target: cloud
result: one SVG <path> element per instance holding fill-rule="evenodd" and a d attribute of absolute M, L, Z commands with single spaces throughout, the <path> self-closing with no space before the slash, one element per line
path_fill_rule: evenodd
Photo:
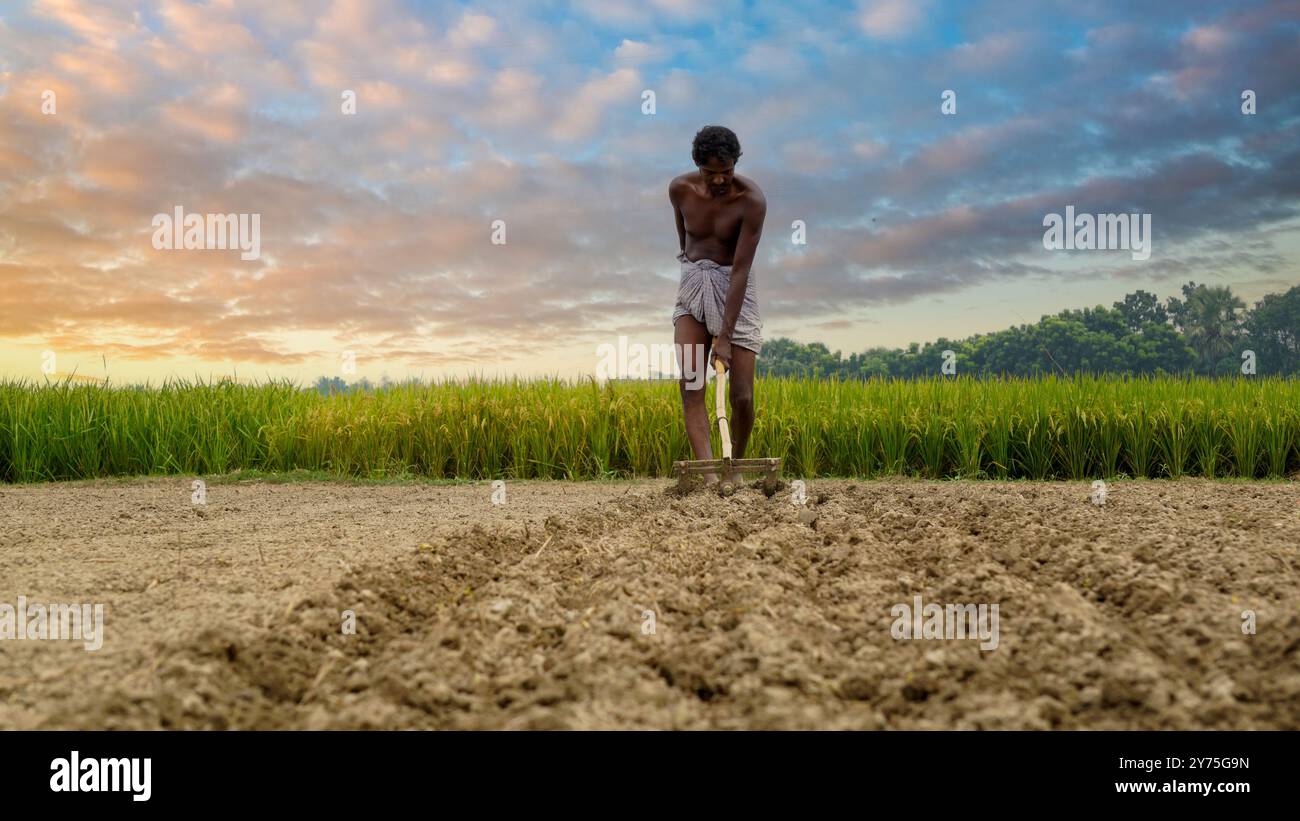
<path fill-rule="evenodd" d="M 982 73 L 1006 67 L 1013 64 L 1025 54 L 1033 39 L 1028 34 L 1021 32 L 1003 32 L 988 36 L 978 41 L 959 44 L 953 49 L 952 62 L 955 71 L 966 73 Z"/>
<path fill-rule="evenodd" d="M 489 15 L 466 12 L 461 17 L 455 28 L 450 32 L 449 41 L 453 46 L 462 47 L 480 46 L 490 42 L 497 31 L 497 27 L 495 19 Z"/>
<path fill-rule="evenodd" d="M 602 122 L 606 109 L 618 105 L 624 106 L 627 111 L 639 115 L 640 96 L 643 86 L 639 73 L 633 68 L 620 68 L 602 77 L 598 77 L 583 84 L 560 105 L 558 115 L 548 132 L 557 140 L 575 140 L 592 135 Z"/>
<path fill-rule="evenodd" d="M 1020 11 L 1002 0 L 961 4 L 872 2 L 850 7 L 815 0 L 797 15 L 779 3 L 748 3 L 742 16 L 678 1 L 522 6 L 505 16 L 478 5 L 331 0 L 300 6 L 240 0 L 195 4 L 164 0 L 155 14 L 136 14 L 131 3 L 38 2 L 0 27 L 0 353 L 53 343 L 142 363 L 227 362 L 319 373 L 346 346 L 389 369 L 500 365 L 539 371 L 618 332 L 665 336 L 677 279 L 677 239 L 666 181 L 690 168 L 689 141 L 699 126 L 717 121 L 735 128 L 745 149 L 742 171 L 768 195 L 768 223 L 754 271 L 771 325 L 851 340 L 866 311 L 1009 282 L 1096 281 L 1143 285 L 1205 273 L 1262 288 L 1293 278 L 1300 188 L 1300 94 L 1289 79 L 1300 74 L 1293 23 L 1276 3 L 1233 8 L 1158 0 L 1140 17 L 1111 3 Z M 1094 211 L 1136 209 L 1153 213 L 1157 244 L 1146 266 L 1109 256 L 1054 255 L 1041 249 L 1042 215 L 1069 205 Z M 249 262 L 230 251 L 156 251 L 150 243 L 151 217 L 180 205 L 192 213 L 260 213 L 263 255 Z M 1260 114 L 1245 118 L 1236 101 L 1244 86 L 1259 92 Z M 940 114 L 938 90 L 960 87 L 959 115 Z M 808 224 L 808 246 L 792 246 L 788 226 L 797 218 Z M 656 89 L 658 112 L 641 114 L 641 89 Z M 356 115 L 339 110 L 342 89 L 358 92 Z M 45 88 L 57 92 L 58 114 L 40 113 Z M 506 221 L 506 245 L 490 241 L 495 219 Z"/>
<path fill-rule="evenodd" d="M 726 19 L 737 14 L 740 6 L 736 0 L 704 4 L 691 0 L 575 0 L 574 7 L 591 20 L 599 24 L 612 27 L 630 27 L 647 28 L 659 23 L 671 25 L 700 22 L 712 19 Z"/>
<path fill-rule="evenodd" d="M 880 39 L 897 39 L 909 34 L 918 28 L 924 19 L 927 5 L 926 0 L 866 0 L 860 4 L 858 21 L 861 28 L 869 36 Z"/>
<path fill-rule="evenodd" d="M 621 64 L 638 65 L 660 62 L 671 56 L 671 49 L 661 44 L 654 44 L 627 39 L 624 39 L 614 51 L 615 60 Z"/>
<path fill-rule="evenodd" d="M 138 34 L 141 30 L 137 12 L 132 11 L 133 4 L 126 2 L 97 2 L 93 0 L 37 0 L 31 9 L 35 15 L 58 22 L 75 33 L 79 39 L 101 49 L 110 50 L 117 48 L 122 40 Z"/>
<path fill-rule="evenodd" d="M 198 90 L 184 100 L 162 104 L 161 109 L 162 118 L 179 132 L 197 136 L 216 142 L 234 143 L 240 140 L 248 124 L 247 101 L 243 91 L 233 84 L 223 83 L 213 88 Z"/>

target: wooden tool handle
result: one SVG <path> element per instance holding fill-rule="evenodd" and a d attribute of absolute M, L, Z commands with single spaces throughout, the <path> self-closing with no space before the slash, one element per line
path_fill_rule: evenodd
<path fill-rule="evenodd" d="M 715 399 L 717 423 L 719 429 L 723 458 L 729 460 L 732 456 L 732 445 L 729 430 L 729 425 L 726 413 L 726 366 L 722 359 L 715 359 L 714 364 L 716 377 L 715 382 Z M 716 337 L 713 342 L 716 346 Z"/>

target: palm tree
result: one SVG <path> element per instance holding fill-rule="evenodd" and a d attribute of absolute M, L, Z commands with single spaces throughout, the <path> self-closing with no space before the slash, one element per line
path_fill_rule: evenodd
<path fill-rule="evenodd" d="M 1182 307 L 1180 319 L 1189 344 L 1199 355 L 1203 372 L 1213 372 L 1215 364 L 1232 350 L 1240 321 L 1238 313 L 1247 307 L 1227 286 L 1207 286 L 1202 284 L 1193 288 L 1183 288 L 1187 298 Z"/>

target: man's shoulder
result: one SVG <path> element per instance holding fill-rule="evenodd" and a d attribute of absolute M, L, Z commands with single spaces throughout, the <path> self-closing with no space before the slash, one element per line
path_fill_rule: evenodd
<path fill-rule="evenodd" d="M 692 191 L 693 187 L 691 178 L 695 175 L 691 171 L 680 175 L 672 179 L 669 186 L 669 191 L 670 195 L 680 196 Z"/>
<path fill-rule="evenodd" d="M 742 196 L 746 205 L 751 207 L 766 208 L 766 203 L 765 197 L 761 189 L 755 181 L 750 178 L 737 175 L 737 179 L 743 183 L 745 189 Z"/>

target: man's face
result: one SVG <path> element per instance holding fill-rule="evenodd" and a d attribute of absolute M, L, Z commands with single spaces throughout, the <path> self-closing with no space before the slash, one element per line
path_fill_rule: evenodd
<path fill-rule="evenodd" d="M 722 195 L 730 191 L 735 171 L 735 161 L 726 158 L 712 157 L 705 163 L 698 166 L 701 174 L 710 192 L 716 195 Z"/>

